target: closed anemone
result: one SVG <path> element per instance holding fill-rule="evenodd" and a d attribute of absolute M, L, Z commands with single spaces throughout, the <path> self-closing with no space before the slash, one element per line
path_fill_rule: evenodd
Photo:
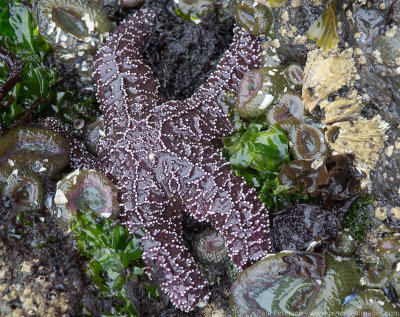
<path fill-rule="evenodd" d="M 245 0 L 237 3 L 235 9 L 235 15 L 237 23 L 245 30 L 251 34 L 258 36 L 261 35 L 268 35 L 274 21 L 273 16 L 271 11 L 268 7 L 260 5 L 254 6 L 253 0 Z"/>
<path fill-rule="evenodd" d="M 31 170 L 37 173 L 44 178 L 53 177 L 69 164 L 70 148 L 67 142 L 62 136 L 55 132 L 35 127 L 30 127 L 18 126 L 3 134 L 0 138 L 0 164 L 8 164 L 12 167 L 14 166 L 19 170 Z"/>
<path fill-rule="evenodd" d="M 301 88 L 302 84 L 303 86 L 304 72 L 301 66 L 297 64 L 292 64 L 288 66 L 285 71 L 285 74 L 290 84 L 291 84 L 295 87 L 292 88 Z"/>
<path fill-rule="evenodd" d="M 287 78 L 284 74 L 285 67 L 278 66 L 276 67 L 265 67 L 255 70 L 248 71 L 242 79 L 239 85 L 237 95 L 236 109 L 240 116 L 247 119 L 253 119 L 258 118 L 262 115 L 264 115 L 270 106 L 278 102 L 283 94 L 290 89 L 290 84 Z"/>
<path fill-rule="evenodd" d="M 315 126 L 308 124 L 303 123 L 297 127 L 291 130 L 288 136 L 291 143 L 291 150 L 292 154 L 295 159 L 313 160 L 322 156 L 327 150 L 324 138 L 324 134 L 322 130 Z"/>
<path fill-rule="evenodd" d="M 263 112 L 258 109 L 258 101 L 259 97 L 258 92 L 262 86 L 262 81 L 261 74 L 259 70 L 253 70 L 246 73 L 242 79 L 240 83 L 238 88 L 236 109 L 240 116 L 248 119 L 253 118 L 258 116 Z"/>
<path fill-rule="evenodd" d="M 87 36 L 89 32 L 86 23 L 82 19 L 82 18 L 73 13 L 68 11 L 61 8 L 54 8 L 52 12 L 54 21 L 57 23 L 64 32 L 70 33 L 76 36 L 76 37 L 80 37 Z"/>
<path fill-rule="evenodd" d="M 228 255 L 224 240 L 220 234 L 216 230 L 212 229 L 207 229 L 199 234 L 196 238 L 194 242 L 194 248 L 195 256 L 201 263 L 205 265 L 209 265 L 217 267 L 224 266 L 227 262 L 229 258 Z"/>
<path fill-rule="evenodd" d="M 278 104 L 268 111 L 267 116 L 267 122 L 271 125 L 278 124 L 281 128 L 287 132 L 294 126 L 300 124 L 300 120 L 304 115 L 304 107 L 303 103 L 301 99 L 297 94 L 287 93 L 282 96 Z"/>
<path fill-rule="evenodd" d="M 215 9 L 215 0 L 172 0 L 172 6 L 175 12 L 182 17 L 187 18 L 194 21 L 199 21 L 197 20 L 211 11 Z"/>
<path fill-rule="evenodd" d="M 78 169 L 64 177 L 62 180 L 57 183 L 57 188 L 54 200 L 56 207 L 57 215 L 63 223 L 67 223 L 69 218 L 78 210 L 84 211 L 88 211 L 96 213 L 102 217 L 117 217 L 120 211 L 120 207 L 117 200 L 118 196 L 118 191 L 115 185 L 102 174 L 94 170 L 80 170 Z"/>
<path fill-rule="evenodd" d="M 35 173 L 28 171 L 19 171 L 16 169 L 9 168 L 7 165 L 3 165 L 0 169 L 0 184 L 2 196 L 9 198 L 16 210 L 23 211 L 34 211 L 42 209 L 44 206 L 44 197 L 45 195 L 41 178 Z"/>
<path fill-rule="evenodd" d="M 384 316 L 388 316 L 392 315 L 395 316 L 398 312 L 394 307 L 389 301 L 381 290 L 372 289 L 368 289 L 359 292 L 350 302 L 343 306 L 340 316 L 348 317 L 359 316 L 369 316 L 373 317 Z"/>

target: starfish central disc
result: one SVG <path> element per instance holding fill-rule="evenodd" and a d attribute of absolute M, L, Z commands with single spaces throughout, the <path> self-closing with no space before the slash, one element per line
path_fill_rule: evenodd
<path fill-rule="evenodd" d="M 195 219 L 211 223 L 223 237 L 232 260 L 238 267 L 245 268 L 271 250 L 268 213 L 254 190 L 247 186 L 243 179 L 232 174 L 229 164 L 221 157 L 221 149 L 217 147 L 222 137 L 232 133 L 232 125 L 228 117 L 228 109 L 221 107 L 217 101 L 225 92 L 234 93 L 245 72 L 260 66 L 260 41 L 236 27 L 232 44 L 219 61 L 215 71 L 193 96 L 185 100 L 163 102 L 159 93 L 159 85 L 148 66 L 144 64 L 143 52 L 153 31 L 154 11 L 140 10 L 133 16 L 119 25 L 98 51 L 94 66 L 97 97 L 104 117 L 105 134 L 100 141 L 98 158 L 89 166 L 100 170 L 118 186 L 122 207 L 122 221 L 132 230 L 143 226 L 147 234 L 142 240 L 144 251 L 143 255 L 149 275 L 156 280 L 175 305 L 186 312 L 205 303 L 209 295 L 206 283 L 195 262 L 183 243 L 181 221 L 183 211 L 192 215 Z M 72 152 L 72 162 L 77 166 L 87 165 L 87 162 L 80 162 Z"/>

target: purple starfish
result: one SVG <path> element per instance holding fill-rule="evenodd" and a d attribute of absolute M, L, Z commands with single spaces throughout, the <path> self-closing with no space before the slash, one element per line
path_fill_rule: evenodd
<path fill-rule="evenodd" d="M 224 91 L 235 92 L 240 80 L 248 70 L 259 67 L 260 44 L 258 39 L 235 27 L 233 42 L 220 61 L 215 71 L 193 96 L 183 101 L 163 102 L 158 90 L 159 85 L 148 66 L 144 64 L 142 55 L 153 27 L 154 12 L 141 10 L 118 27 L 102 46 L 96 57 L 94 77 L 96 83 L 97 95 L 104 116 L 105 135 L 100 142 L 100 154 L 94 167 L 104 172 L 118 187 L 123 208 L 122 221 L 132 230 L 142 226 L 148 235 L 142 240 L 144 251 L 143 256 L 150 271 L 174 304 L 185 312 L 205 303 L 209 295 L 205 281 L 182 240 L 181 221 L 182 209 L 198 220 L 210 222 L 224 238 L 232 260 L 239 267 L 244 268 L 271 251 L 268 213 L 254 190 L 247 186 L 243 179 L 232 174 L 230 166 L 221 156 L 219 145 L 222 137 L 232 133 L 232 125 L 227 115 L 228 109 L 223 109 L 216 101 Z M 81 165 L 81 161 L 75 156 L 75 166 Z"/>

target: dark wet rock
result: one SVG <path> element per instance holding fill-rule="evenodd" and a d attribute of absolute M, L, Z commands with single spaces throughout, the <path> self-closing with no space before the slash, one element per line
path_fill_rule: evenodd
<path fill-rule="evenodd" d="M 386 132 L 387 138 L 385 149 L 380 155 L 375 168 L 371 172 L 372 195 L 376 201 L 376 215 L 381 220 L 386 220 L 388 224 L 398 226 L 400 217 L 400 201 L 398 193 L 400 189 L 400 175 L 398 171 L 400 160 L 398 124 L 400 116 L 400 58 L 399 23 L 398 16 L 399 8 L 398 1 L 386 0 L 374 3 L 370 6 L 354 6 L 345 19 L 347 25 L 354 39 L 349 42 L 355 48 L 356 66 L 360 76 L 359 89 L 365 102 L 368 112 L 379 114 L 384 120 L 390 124 L 390 130 Z M 353 3 L 349 1 L 347 9 L 343 10 L 344 15 Z"/>
<path fill-rule="evenodd" d="M 376 214 L 381 220 L 385 220 L 388 224 L 398 226 L 400 225 L 400 194 L 399 196 L 400 185 L 400 130 L 396 129 L 389 132 L 389 139 L 384 151 L 380 154 L 376 168 L 371 172 L 372 192 L 373 197 L 377 200 L 376 204 Z"/>
<path fill-rule="evenodd" d="M 334 239 L 336 236 L 343 218 L 354 199 L 352 199 L 343 203 L 328 207 L 314 206 L 303 204 L 287 207 L 280 212 L 271 215 L 271 229 L 273 245 L 276 251 L 283 250 L 305 250 L 311 243 L 317 239 L 326 240 Z"/>
<path fill-rule="evenodd" d="M 400 85 L 399 74 L 396 74 L 396 68 L 399 67 L 394 65 L 390 66 L 384 64 L 384 59 L 387 60 L 389 56 L 394 55 L 393 49 L 396 45 L 397 40 L 395 35 L 396 33 L 392 28 L 394 24 L 387 24 L 386 16 L 389 4 L 383 6 L 387 9 L 381 9 L 377 3 L 372 8 L 356 7 L 346 20 L 346 24 L 355 39 L 349 42 L 356 47 L 357 61 L 357 69 L 359 73 L 362 92 L 368 94 L 369 100 L 384 120 L 394 123 L 399 116 L 398 103 L 400 99 L 399 89 Z M 346 8 L 343 12 L 349 11 Z"/>
<path fill-rule="evenodd" d="M 0 208 L 0 216 L 2 220 L 0 227 L 0 316 L 79 316 L 82 304 L 95 315 L 100 315 L 111 310 L 111 301 L 100 298 L 94 286 L 83 272 L 83 262 L 73 247 L 73 239 L 69 236 L 64 234 L 58 227 L 54 218 L 43 211 L 33 213 L 17 214 L 14 210 Z"/>
<path fill-rule="evenodd" d="M 232 32 L 233 20 L 229 19 L 223 23 L 220 22 L 216 14 L 211 14 L 203 18 L 199 25 L 189 21 L 183 21 L 170 10 L 170 0 L 162 0 L 152 1 L 146 1 L 142 8 L 150 8 L 156 12 L 155 31 L 150 39 L 146 54 L 145 61 L 152 69 L 156 78 L 159 80 L 162 93 L 169 99 L 183 99 L 191 96 L 196 89 L 206 80 L 221 56 L 228 47 L 232 40 L 233 33 Z"/>
<path fill-rule="evenodd" d="M 310 1 L 302 1 L 298 2 L 288 1 L 283 7 L 272 10 L 274 15 L 275 23 L 275 37 L 281 43 L 277 49 L 277 54 L 282 55 L 285 60 L 304 64 L 306 60 L 308 51 L 316 47 L 314 43 L 308 39 L 307 34 L 308 30 L 311 25 L 323 11 L 323 7 L 310 5 Z"/>

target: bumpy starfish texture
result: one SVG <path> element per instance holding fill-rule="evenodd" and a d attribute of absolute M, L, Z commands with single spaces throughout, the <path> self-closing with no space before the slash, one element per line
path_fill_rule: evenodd
<path fill-rule="evenodd" d="M 147 235 L 142 241 L 144 251 L 143 256 L 147 264 L 150 276 L 155 278 L 174 304 L 185 312 L 205 303 L 209 295 L 206 284 L 193 259 L 183 243 L 181 225 L 182 210 L 192 215 L 195 219 L 211 223 L 224 238 L 231 258 L 238 267 L 244 268 L 251 264 L 271 250 L 268 213 L 254 190 L 248 187 L 243 179 L 232 174 L 229 164 L 221 157 L 219 145 L 222 137 L 232 133 L 232 125 L 227 115 L 228 109 L 221 107 L 217 101 L 225 91 L 234 93 L 240 80 L 248 70 L 259 67 L 260 42 L 255 38 L 235 27 L 233 42 L 221 59 L 215 71 L 193 96 L 183 101 L 163 101 L 158 89 L 159 85 L 148 66 L 144 64 L 142 55 L 152 31 L 154 15 L 151 11 L 141 10 L 118 27 L 102 46 L 96 56 L 94 77 L 96 84 L 97 96 L 105 121 L 105 135 L 100 141 L 98 158 L 95 167 L 105 173 L 118 187 L 123 208 L 122 221 L 132 230 L 139 227 L 145 227 Z M 87 162 L 75 162 L 76 166 L 87 165 Z"/>

